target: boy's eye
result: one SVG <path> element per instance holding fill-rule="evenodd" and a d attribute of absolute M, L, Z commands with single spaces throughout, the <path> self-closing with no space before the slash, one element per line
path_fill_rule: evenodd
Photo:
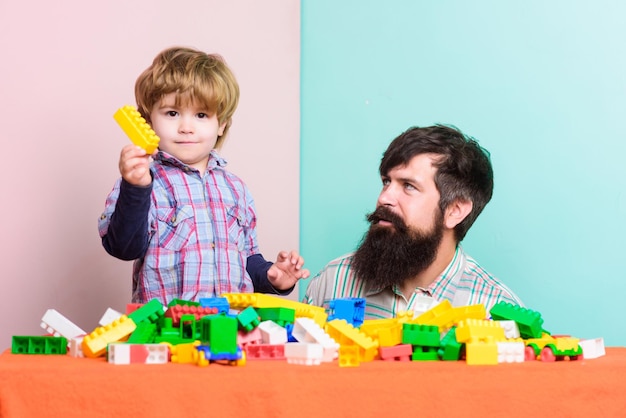
<path fill-rule="evenodd" d="M 205 113 L 199 113 L 198 112 L 197 117 L 201 119 L 208 117 L 209 116 Z"/>
<path fill-rule="evenodd" d="M 177 116 L 178 112 L 171 110 L 170 110 L 166 112 L 167 116 L 173 117 Z"/>

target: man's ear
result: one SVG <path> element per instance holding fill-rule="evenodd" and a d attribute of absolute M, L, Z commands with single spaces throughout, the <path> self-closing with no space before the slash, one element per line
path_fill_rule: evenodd
<path fill-rule="evenodd" d="M 448 207 L 445 212 L 445 216 L 444 223 L 447 228 L 452 229 L 454 228 L 466 218 L 471 211 L 473 207 L 473 201 L 467 200 L 458 199 L 451 203 Z"/>

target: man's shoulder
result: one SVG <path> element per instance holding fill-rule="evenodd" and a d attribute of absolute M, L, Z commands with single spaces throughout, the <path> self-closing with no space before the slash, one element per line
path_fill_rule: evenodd
<path fill-rule="evenodd" d="M 517 304 L 521 304 L 521 300 L 505 283 L 481 266 L 475 259 L 465 253 L 463 273 L 460 282 L 460 288 L 471 288 L 478 294 L 487 295 L 491 298 L 503 299 L 507 301 L 515 302 Z"/>

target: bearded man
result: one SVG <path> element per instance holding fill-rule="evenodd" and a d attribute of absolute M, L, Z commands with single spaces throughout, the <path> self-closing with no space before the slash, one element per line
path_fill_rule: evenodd
<path fill-rule="evenodd" d="M 356 251 L 331 261 L 309 284 L 303 302 L 328 308 L 331 300 L 341 298 L 362 298 L 366 300 L 365 319 L 394 318 L 399 311 L 416 310 L 424 295 L 439 301 L 449 300 L 454 307 L 483 303 L 487 311 L 500 300 L 522 306 L 520 299 L 501 282 L 486 271 L 473 259 L 464 252 L 460 243 L 475 220 L 492 197 L 493 189 L 493 171 L 488 153 L 473 139 L 452 127 L 438 125 L 429 127 L 412 127 L 393 140 L 383 155 L 379 169 L 382 181 L 382 189 L 374 212 L 367 216 L 370 226 Z"/>

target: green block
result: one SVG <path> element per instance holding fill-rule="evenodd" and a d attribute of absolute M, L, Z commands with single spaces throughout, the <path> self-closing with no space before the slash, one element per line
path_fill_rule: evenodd
<path fill-rule="evenodd" d="M 157 299 L 153 299 L 140 307 L 133 312 L 127 315 L 137 325 L 144 321 L 157 323 L 164 315 L 163 304 Z"/>
<path fill-rule="evenodd" d="M 410 344 L 415 346 L 438 347 L 440 346 L 440 334 L 437 326 L 403 323 L 402 340 L 402 344 Z"/>
<path fill-rule="evenodd" d="M 543 321 L 540 313 L 532 310 L 509 303 L 500 301 L 490 309 L 490 313 L 493 320 L 512 320 L 516 322 L 519 328 L 520 334 L 523 339 L 536 338 L 540 338 L 544 330 L 542 329 Z"/>
<path fill-rule="evenodd" d="M 40 336 L 12 336 L 12 354 L 35 354 L 58 355 L 65 355 L 67 352 L 67 339 L 64 337 Z"/>
<path fill-rule="evenodd" d="M 262 321 L 270 320 L 274 322 L 283 327 L 288 323 L 295 323 L 295 309 L 281 307 L 273 308 L 267 307 L 269 308 L 255 308 L 258 314 Z"/>
<path fill-rule="evenodd" d="M 202 317 L 201 322 L 201 340 L 203 344 L 208 344 L 212 353 L 227 353 L 236 354 L 237 350 L 237 339 L 238 321 L 236 317 L 220 314 Z"/>

